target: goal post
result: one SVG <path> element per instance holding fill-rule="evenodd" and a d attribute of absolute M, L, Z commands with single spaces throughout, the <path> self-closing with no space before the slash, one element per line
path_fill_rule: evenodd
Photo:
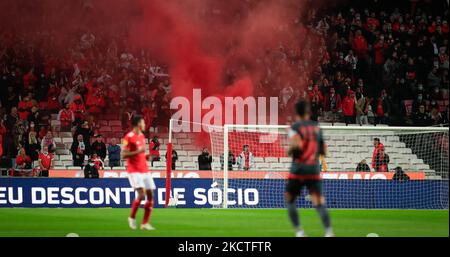
<path fill-rule="evenodd" d="M 328 146 L 328 153 L 326 157 L 321 156 L 320 161 L 323 167 L 321 174 L 327 205 L 331 208 L 400 209 L 448 209 L 449 154 L 448 127 L 400 127 L 370 126 L 321 126 L 325 142 Z M 283 198 L 286 180 L 293 159 L 286 154 L 289 143 L 288 137 L 289 125 L 245 125 L 227 124 L 222 126 L 183 121 L 171 120 L 168 142 L 178 153 L 177 169 L 198 174 L 199 178 L 211 181 L 208 198 L 214 198 L 210 206 L 214 208 L 283 208 L 285 204 Z M 379 138 L 389 159 L 385 172 L 381 172 L 381 162 L 373 163 L 374 138 Z M 207 147 L 212 155 L 211 171 L 199 170 L 198 157 L 203 147 Z M 308 195 L 305 191 L 298 200 L 298 206 L 308 208 L 312 206 Z M 166 201 L 170 198 L 171 165 L 167 162 Z M 397 179 L 401 176 L 395 174 L 398 169 L 408 177 L 408 181 Z M 366 161 L 366 169 L 357 170 L 357 165 Z M 248 147 L 249 152 L 244 152 L 244 146 Z"/>
<path fill-rule="evenodd" d="M 433 209 L 438 208 L 448 209 L 448 128 L 440 127 L 386 127 L 364 126 L 321 126 L 325 140 L 330 150 L 325 159 L 329 170 L 321 173 L 325 188 L 332 192 L 331 207 L 340 208 L 410 208 L 414 209 L 427 208 Z M 218 208 L 252 208 L 251 204 L 236 204 L 237 199 L 233 199 L 230 205 L 230 197 L 236 190 L 256 188 L 259 193 L 258 204 L 254 207 L 270 208 L 283 207 L 284 180 L 287 176 L 290 165 L 290 158 L 285 154 L 289 143 L 287 136 L 289 125 L 247 125 L 225 124 L 222 131 L 211 132 L 211 145 L 214 157 L 219 158 L 222 154 L 221 169 L 213 172 L 216 181 L 223 189 L 223 204 Z M 372 167 L 373 138 L 379 138 L 390 160 L 386 172 L 377 172 L 379 164 Z M 254 159 L 248 169 L 243 169 L 241 147 L 248 144 Z M 410 178 L 411 182 L 401 184 L 392 181 L 397 169 L 401 169 Z M 365 160 L 370 170 L 366 172 L 357 172 L 356 167 L 361 160 Z M 306 196 L 301 201 L 303 206 L 311 206 Z M 238 158 L 236 165 L 230 162 L 230 154 L 234 154 L 233 159 Z M 394 192 L 399 198 L 393 199 Z M 359 192 L 366 189 L 372 192 Z M 264 186 L 272 189 L 267 190 Z"/>

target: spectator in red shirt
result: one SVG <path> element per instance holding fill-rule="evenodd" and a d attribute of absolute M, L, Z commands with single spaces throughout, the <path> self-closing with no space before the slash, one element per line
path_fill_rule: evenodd
<path fill-rule="evenodd" d="M 48 151 L 48 147 L 44 147 L 40 153 L 39 154 L 39 160 L 40 172 L 40 176 L 44 177 L 48 177 L 49 175 L 49 170 L 53 167 L 54 163 L 53 164 L 54 156 L 54 155 Z"/>
<path fill-rule="evenodd" d="M 367 41 L 363 35 L 362 34 L 361 30 L 357 30 L 355 34 L 355 36 L 352 42 L 352 46 L 355 53 L 359 60 L 368 58 L 368 45 Z"/>
<path fill-rule="evenodd" d="M 387 100 L 385 96 L 385 91 L 383 91 L 380 96 L 374 101 L 373 102 L 372 108 L 375 118 L 375 125 L 378 124 L 387 124 L 387 120 L 389 112 L 389 105 Z"/>
<path fill-rule="evenodd" d="M 372 159 L 372 168 L 375 169 L 376 169 L 377 157 L 379 155 L 380 151 L 380 149 L 384 149 L 384 145 L 381 142 L 379 138 L 374 138 L 373 145 L 374 145 L 374 149 Z"/>
<path fill-rule="evenodd" d="M 76 95 L 73 102 L 69 106 L 71 110 L 74 114 L 75 122 L 77 124 L 81 124 L 83 120 L 84 122 L 85 117 L 86 109 L 84 104 L 80 95 Z"/>
<path fill-rule="evenodd" d="M 3 138 L 6 134 L 6 126 L 5 128 L 3 119 L 0 119 L 0 158 L 3 154 Z"/>
<path fill-rule="evenodd" d="M 157 136 L 154 136 L 151 140 L 149 144 L 149 155 L 151 159 L 151 165 L 153 168 L 153 162 L 156 161 L 160 161 L 160 155 L 159 151 L 160 143 Z"/>
<path fill-rule="evenodd" d="M 18 114 L 20 119 L 25 121 L 28 120 L 28 116 L 30 113 L 32 105 L 33 106 L 32 102 L 28 96 L 26 96 L 19 102 L 18 107 Z"/>
<path fill-rule="evenodd" d="M 31 68 L 30 71 L 23 76 L 23 81 L 24 89 L 27 90 L 33 90 L 35 84 L 37 80 L 36 76 L 34 74 L 34 68 Z"/>
<path fill-rule="evenodd" d="M 385 153 L 384 148 L 385 147 L 378 149 L 378 152 L 375 157 L 375 171 L 380 172 L 387 172 L 389 171 L 388 164 L 390 161 L 389 155 Z"/>
<path fill-rule="evenodd" d="M 342 111 L 346 125 L 355 123 L 355 108 L 356 100 L 354 92 L 348 89 L 346 97 L 343 99 L 342 104 Z"/>
<path fill-rule="evenodd" d="M 88 112 L 95 115 L 101 113 L 103 109 L 105 106 L 105 101 L 103 95 L 101 91 L 100 85 L 94 83 L 90 86 L 88 86 L 88 93 L 86 103 L 86 107 L 87 105 Z"/>
<path fill-rule="evenodd" d="M 25 148 L 21 147 L 23 148 L 20 148 L 19 153 L 16 158 L 16 165 L 18 169 L 31 169 L 32 162 L 31 158 L 27 155 L 26 154 Z"/>
<path fill-rule="evenodd" d="M 144 106 L 141 111 L 145 121 L 145 124 L 148 124 L 150 129 L 154 123 L 154 121 L 157 115 L 154 109 L 153 107 L 152 109 L 153 104 L 146 102 L 144 105 Z"/>
<path fill-rule="evenodd" d="M 70 108 L 69 104 L 66 104 L 64 108 L 58 113 L 58 119 L 60 122 L 60 130 L 63 131 L 70 131 L 72 127 L 72 123 L 75 121 L 75 117 L 73 112 Z"/>
<path fill-rule="evenodd" d="M 59 110 L 60 106 L 59 102 L 58 101 L 58 97 L 60 93 L 60 90 L 55 83 L 50 83 L 50 87 L 47 93 L 47 98 L 48 98 L 47 102 L 47 107 L 50 112 L 55 113 Z"/>

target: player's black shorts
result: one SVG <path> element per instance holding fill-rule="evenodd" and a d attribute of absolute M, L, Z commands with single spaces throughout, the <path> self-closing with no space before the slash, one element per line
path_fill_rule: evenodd
<path fill-rule="evenodd" d="M 288 179 L 287 181 L 286 188 L 286 192 L 294 196 L 299 196 L 303 187 L 306 187 L 310 193 L 317 193 L 321 195 L 322 195 L 322 180 L 303 179 L 299 179 L 295 178 L 296 179 Z"/>

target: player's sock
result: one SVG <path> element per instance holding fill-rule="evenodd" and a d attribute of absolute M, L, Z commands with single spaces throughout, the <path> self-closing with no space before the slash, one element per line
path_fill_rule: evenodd
<path fill-rule="evenodd" d="M 323 225 L 324 226 L 326 230 L 331 230 L 331 228 L 330 219 L 328 211 L 325 206 L 326 205 L 318 205 L 315 207 L 322 221 Z"/>
<path fill-rule="evenodd" d="M 288 201 L 286 204 L 287 206 L 289 217 L 293 225 L 296 230 L 300 230 L 300 226 L 299 217 L 295 202 L 289 203 Z"/>
<path fill-rule="evenodd" d="M 137 199 L 133 200 L 132 204 L 130 217 L 134 219 L 135 219 L 136 215 L 137 212 L 140 206 L 140 204 L 141 200 Z"/>
<path fill-rule="evenodd" d="M 144 216 L 142 224 L 147 224 L 150 218 L 151 213 L 153 208 L 153 200 L 149 201 L 146 201 L 145 205 L 144 206 L 144 211 L 145 209 Z"/>

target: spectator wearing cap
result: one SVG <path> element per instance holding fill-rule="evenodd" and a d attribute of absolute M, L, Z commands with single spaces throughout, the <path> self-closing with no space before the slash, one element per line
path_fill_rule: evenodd
<path fill-rule="evenodd" d="M 109 160 L 109 165 L 111 168 L 115 167 L 120 166 L 121 155 L 121 149 L 117 142 L 115 138 L 112 138 L 107 148 Z"/>
<path fill-rule="evenodd" d="M 106 145 L 103 141 L 103 139 L 102 135 L 99 134 L 95 136 L 95 140 L 92 144 L 90 149 L 90 153 L 92 154 L 96 154 L 103 162 L 106 157 L 107 153 Z"/>

